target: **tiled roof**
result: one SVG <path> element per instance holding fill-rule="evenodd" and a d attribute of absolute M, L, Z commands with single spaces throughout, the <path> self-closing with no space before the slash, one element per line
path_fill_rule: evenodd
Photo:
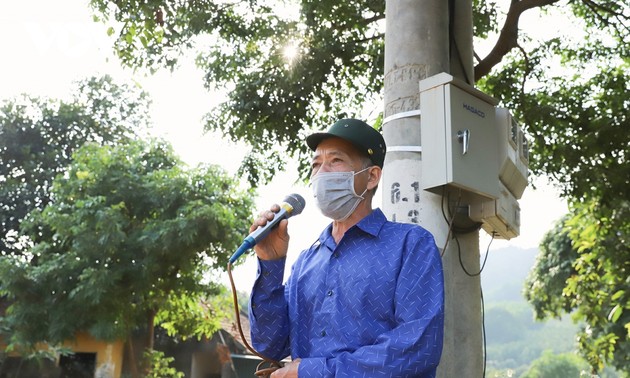
<path fill-rule="evenodd" d="M 238 329 L 236 321 L 236 317 L 233 313 L 232 317 L 222 319 L 220 324 L 223 330 L 229 333 L 235 341 L 239 343 L 242 348 L 246 350 L 245 354 L 253 354 L 245 348 L 243 341 Z M 251 347 L 250 325 L 247 313 L 241 310 L 240 313 L 240 321 L 243 334 L 247 342 Z"/>

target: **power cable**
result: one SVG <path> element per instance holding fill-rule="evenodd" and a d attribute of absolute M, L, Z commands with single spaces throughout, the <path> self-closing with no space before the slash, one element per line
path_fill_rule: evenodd
<path fill-rule="evenodd" d="M 483 289 L 480 284 L 481 302 L 481 307 L 482 325 L 483 347 L 483 357 L 484 361 L 483 368 L 483 373 L 482 377 L 485 378 L 486 374 L 487 360 L 487 345 L 486 338 L 485 315 L 485 305 L 483 293 Z"/>
<path fill-rule="evenodd" d="M 479 276 L 482 272 L 484 268 L 488 258 L 489 253 L 489 249 L 494 239 L 495 233 L 496 232 L 492 232 L 492 237 L 489 243 L 488 244 L 485 255 L 484 260 L 481 267 L 480 268 L 479 272 L 475 273 L 470 273 L 465 267 L 463 263 L 462 258 L 461 247 L 458 239 L 456 235 L 454 237 L 455 240 L 458 248 L 458 252 L 459 262 L 461 267 L 467 276 L 472 277 Z"/>
<path fill-rule="evenodd" d="M 473 85 L 475 83 L 469 77 L 464 63 L 462 59 L 462 55 L 458 45 L 457 40 L 454 36 L 455 14 L 455 0 L 449 0 L 448 4 L 449 24 L 449 37 L 448 35 L 449 43 L 449 62 L 452 58 L 451 51 L 451 43 L 457 54 L 457 59 L 466 83 Z"/>
<path fill-rule="evenodd" d="M 444 198 L 446 197 L 444 191 L 445 193 L 445 186 L 443 189 L 443 193 L 441 199 L 441 210 L 444 218 L 447 223 L 448 227 L 448 231 L 445 242 L 444 246 L 441 252 L 441 257 L 443 257 L 450 240 L 451 235 L 453 228 L 453 223 L 455 215 L 454 211 L 449 221 L 449 218 L 448 220 L 444 211 Z M 458 204 L 457 202 L 456 207 L 459 205 L 459 200 L 461 197 L 458 198 Z"/>
<path fill-rule="evenodd" d="M 480 275 L 484 269 L 488 259 L 490 247 L 495 238 L 496 232 L 492 232 L 491 239 L 487 246 L 483 262 L 478 273 L 470 273 L 466 268 L 463 262 L 462 257 L 461 246 L 457 234 L 452 235 L 457 245 L 458 257 L 460 266 L 466 275 L 470 277 L 475 277 Z M 482 377 L 486 378 L 487 358 L 487 346 L 485 320 L 485 306 L 483 294 L 483 289 L 480 284 L 481 317 L 482 323 L 483 351 L 483 373 Z M 453 222 L 455 211 L 451 216 L 450 221 L 448 220 L 444 211 L 444 198 L 446 197 L 443 192 L 441 209 L 444 218 L 447 222 L 449 226 L 449 230 L 446 243 L 441 255 L 443 256 L 445 252 L 453 226 L 452 222 Z M 459 198 L 455 208 L 459 206 Z"/>
<path fill-rule="evenodd" d="M 255 373 L 256 376 L 264 378 L 268 378 L 273 372 L 283 367 L 282 362 L 267 358 L 259 353 L 254 348 L 250 346 L 245 337 L 242 328 L 240 318 L 240 313 L 237 294 L 231 270 L 232 263 L 228 263 L 227 270 L 231 286 L 237 327 L 242 340 L 246 348 L 255 355 L 263 360 L 257 366 Z M 263 366 L 268 363 L 268 368 Z"/>

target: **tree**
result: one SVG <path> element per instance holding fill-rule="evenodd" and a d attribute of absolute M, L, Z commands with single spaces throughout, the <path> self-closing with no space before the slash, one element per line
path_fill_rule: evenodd
<path fill-rule="evenodd" d="M 564 313 L 571 312 L 573 308 L 568 297 L 562 295 L 568 279 L 576 274 L 574 263 L 578 256 L 577 252 L 572 248 L 573 244 L 564 223 L 570 218 L 566 216 L 557 222 L 554 229 L 547 232 L 540 243 L 540 250 L 533 268 L 529 273 L 525 283 L 524 298 L 533 305 L 535 319 L 542 320 L 548 318 L 561 318 Z"/>
<path fill-rule="evenodd" d="M 559 317 L 564 313 L 572 313 L 574 320 L 584 324 L 578 335 L 579 348 L 594 370 L 601 371 L 608 361 L 621 371 L 627 371 L 630 348 L 627 338 L 630 327 L 630 319 L 627 278 L 630 265 L 627 259 L 630 255 L 628 211 L 630 207 L 627 201 L 620 201 L 617 209 L 608 209 L 596 203 L 574 205 L 573 214 L 560 220 L 554 228 L 547 233 L 541 244 L 541 253 L 525 284 L 525 296 L 534 308 L 536 318 L 541 320 L 552 317 Z"/>
<path fill-rule="evenodd" d="M 51 100 L 24 96 L 3 102 L 0 109 L 0 251 L 4 254 L 22 254 L 28 247 L 28 240 L 22 240 L 18 238 L 22 221 L 29 212 L 35 209 L 43 209 L 50 201 L 50 190 L 54 177 L 64 171 L 70 162 L 73 151 L 89 141 L 107 145 L 128 141 L 148 128 L 148 111 L 149 101 L 146 93 L 124 85 L 117 85 L 109 76 L 99 78 L 91 78 L 77 83 L 74 95 L 69 101 Z"/>
<path fill-rule="evenodd" d="M 519 377 L 524 378 L 560 378 L 573 377 L 590 376 L 587 371 L 587 364 L 576 355 L 572 354 L 568 354 L 554 355 L 550 352 L 545 352 L 540 358 L 533 362 L 528 371 Z"/>
<path fill-rule="evenodd" d="M 304 143 L 292 143 L 312 128 L 323 129 L 335 118 L 360 112 L 366 104 L 375 104 L 383 87 L 383 43 L 385 2 L 372 0 L 334 1 L 300 1 L 294 12 L 286 12 L 292 5 L 284 2 L 186 0 L 132 0 L 114 3 L 102 0 L 91 0 L 97 17 L 113 24 L 110 33 L 117 34 L 115 48 L 124 64 L 137 68 L 174 67 L 182 52 L 199 45 L 197 63 L 206 70 L 205 81 L 208 88 L 228 88 L 228 100 L 208 114 L 206 128 L 223 132 L 226 137 L 249 142 L 253 149 L 242 165 L 253 185 L 273 175 L 275 162 L 285 157 L 299 158 L 303 174 L 307 169 Z M 584 284 L 602 279 L 604 270 L 616 282 L 628 277 L 628 190 L 630 183 L 628 116 L 630 101 L 627 95 L 630 72 L 628 47 L 630 11 L 625 0 L 581 0 L 565 3 L 558 0 L 524 0 L 487 2 L 474 0 L 474 34 L 477 42 L 491 42 L 492 47 L 484 58 L 477 57 L 474 80 L 480 89 L 500 100 L 524 126 L 531 140 L 530 168 L 535 175 L 547 175 L 561 188 L 566 199 L 573 205 L 571 215 L 576 221 L 567 224 L 575 228 L 577 220 L 589 220 L 590 227 L 582 232 L 577 228 L 568 234 L 574 245 L 592 245 L 578 250 L 590 262 L 604 260 L 598 274 L 576 269 Z M 630 364 L 623 356 L 630 337 L 608 333 L 607 324 L 629 329 L 625 316 L 630 308 L 630 292 L 619 289 L 612 302 L 604 299 L 609 293 L 591 290 L 592 298 L 603 305 L 591 307 L 585 302 L 574 302 L 589 319 L 608 319 L 582 345 L 605 361 L 625 371 Z M 525 25 L 520 22 L 523 16 L 536 11 L 551 16 L 544 22 L 558 24 L 560 20 L 569 20 L 564 29 L 536 37 L 539 24 Z M 285 53 L 287 45 L 299 53 L 289 61 Z M 588 286 L 578 285 L 571 289 L 576 297 Z M 608 340 L 604 349 L 597 347 L 601 336 Z M 451 15 L 457 11 L 454 1 L 450 1 Z M 498 5 L 508 4 L 504 15 Z M 370 117 L 378 119 L 380 109 Z"/>
<path fill-rule="evenodd" d="M 131 141 L 120 146 L 99 146 L 89 143 L 76 151 L 69 169 L 54 179 L 51 195 L 53 199 L 44 209 L 31 211 L 22 229 L 33 242 L 30 256 L 5 256 L 0 260 L 1 290 L 11 303 L 4 321 L 10 332 L 13 347 L 29 347 L 44 340 L 52 345 L 74 338 L 78 331 L 86 331 L 96 338 L 104 340 L 127 339 L 132 362 L 135 355 L 131 335 L 138 330 L 147 332 L 146 348 L 152 349 L 155 319 L 170 332 L 184 337 L 208 335 L 218 329 L 221 308 L 212 304 L 212 296 L 219 293 L 218 285 L 206 276 L 208 272 L 226 265 L 231 251 L 239 247 L 240 231 L 248 228 L 252 204 L 250 193 L 239 190 L 237 182 L 216 166 L 203 166 L 186 170 L 166 143 Z"/>

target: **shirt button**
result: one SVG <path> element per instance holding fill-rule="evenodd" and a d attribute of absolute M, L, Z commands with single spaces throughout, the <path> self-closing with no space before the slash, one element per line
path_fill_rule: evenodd
<path fill-rule="evenodd" d="M 333 292 L 334 291 L 330 290 L 327 292 L 327 296 L 332 296 L 333 294 Z"/>
<path fill-rule="evenodd" d="M 324 329 L 323 331 L 321 331 L 320 335 L 322 336 L 320 337 L 325 337 L 326 336 L 326 332 Z"/>

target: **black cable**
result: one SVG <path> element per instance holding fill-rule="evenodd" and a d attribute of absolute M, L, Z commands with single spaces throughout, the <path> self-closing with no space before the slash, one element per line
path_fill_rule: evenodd
<path fill-rule="evenodd" d="M 450 228 L 450 224 L 448 219 L 445 213 L 444 208 L 444 200 L 446 197 L 446 188 L 445 184 L 442 188 L 441 205 L 441 211 L 444 219 L 449 226 Z"/>
<path fill-rule="evenodd" d="M 482 377 L 486 378 L 485 377 L 486 374 L 487 356 L 486 331 L 485 326 L 485 305 L 483 295 L 483 290 L 480 282 L 480 289 L 481 311 L 482 323 L 483 345 L 483 357 L 484 355 L 483 373 Z M 495 232 L 492 233 L 492 238 L 488 244 L 485 257 L 481 267 L 478 273 L 474 274 L 470 274 L 466 269 L 463 263 L 461 256 L 461 247 L 458 238 L 455 236 L 454 238 L 456 241 L 458 248 L 458 253 L 460 265 L 467 276 L 474 277 L 480 275 L 484 268 L 488 258 L 489 253 L 489 249 L 494 239 Z"/>
<path fill-rule="evenodd" d="M 454 35 L 455 15 L 455 0 L 449 0 L 448 4 L 449 22 L 449 37 L 448 35 L 449 43 L 449 63 L 452 58 L 451 49 L 451 45 L 452 45 L 457 54 L 458 62 L 462 71 L 464 78 L 465 82 L 473 86 L 474 82 L 468 77 L 468 73 L 463 61 L 461 52 L 457 43 L 457 41 Z"/>
<path fill-rule="evenodd" d="M 448 3 L 448 16 L 449 18 L 448 31 L 449 47 L 448 51 L 449 63 L 452 58 L 451 49 L 451 44 L 455 44 L 454 32 L 455 16 L 455 0 L 449 0 Z"/>
<path fill-rule="evenodd" d="M 453 222 L 461 201 L 461 188 L 458 193 L 458 199 L 455 205 L 454 211 L 452 213 L 449 205 L 449 208 L 448 206 L 449 214 L 451 217 L 451 222 L 447 221 L 455 234 L 466 234 L 478 231 L 481 228 L 482 224 L 481 222 L 476 222 L 472 225 L 468 227 L 462 227 L 457 225 Z M 444 210 L 444 195 L 446 192 L 447 201 L 450 205 L 450 193 L 443 189 L 443 193 L 441 209 L 445 220 L 447 219 Z"/>
<path fill-rule="evenodd" d="M 482 378 L 485 378 L 486 374 L 487 358 L 487 348 L 486 339 L 485 316 L 485 306 L 483 294 L 483 290 L 480 283 L 481 303 L 481 310 L 482 324 L 483 346 L 483 357 L 484 361 L 483 368 L 483 373 Z"/>
<path fill-rule="evenodd" d="M 485 303 L 483 293 L 483 289 L 480 281 L 480 287 L 481 309 L 482 323 L 483 345 L 483 354 L 484 358 L 483 373 L 482 378 L 485 378 L 486 374 L 487 362 L 487 342 L 486 338 L 485 315 Z M 484 257 L 484 261 L 480 269 L 480 273 L 484 269 L 489 253 L 489 249 L 494 239 L 496 232 L 492 232 L 490 243 L 489 241 L 486 251 L 486 256 Z"/>
<path fill-rule="evenodd" d="M 448 227 L 448 232 L 446 238 L 446 240 L 441 253 L 441 257 L 443 257 L 450 240 L 450 237 L 453 230 L 453 222 L 455 214 L 454 212 L 449 221 L 448 218 L 447 220 L 444 210 L 444 197 L 445 187 L 443 187 L 443 192 L 441 200 L 441 210 L 444 218 L 447 223 Z"/>
<path fill-rule="evenodd" d="M 458 247 L 458 256 L 461 267 L 467 276 L 472 277 L 479 276 L 482 272 L 484 268 L 488 258 L 489 253 L 489 249 L 491 245 L 494 238 L 495 233 L 493 231 L 492 237 L 489 243 L 488 244 L 485 255 L 484 260 L 481 267 L 480 268 L 479 272 L 475 273 L 470 273 L 465 267 L 463 263 L 462 258 L 461 247 L 458 239 L 456 235 L 454 237 Z"/>
<path fill-rule="evenodd" d="M 479 276 L 484 269 L 488 259 L 490 247 L 495 238 L 496 232 L 492 232 L 491 239 L 487 246 L 483 262 L 478 273 L 472 274 L 467 270 L 463 263 L 460 243 L 456 233 L 452 236 L 457 245 L 459 262 L 462 269 L 468 277 L 472 277 Z M 486 378 L 487 358 L 487 343 L 486 338 L 485 315 L 485 306 L 483 294 L 483 290 L 480 282 L 481 317 L 482 322 L 483 352 L 483 368 L 482 377 Z M 444 199 L 448 196 L 445 189 L 443 189 L 441 204 L 442 215 L 449 226 L 449 230 L 446 243 L 442 253 L 443 257 L 453 226 L 454 212 L 451 216 L 451 220 L 450 223 L 444 210 Z M 459 203 L 459 198 L 456 206 L 456 210 Z"/>

